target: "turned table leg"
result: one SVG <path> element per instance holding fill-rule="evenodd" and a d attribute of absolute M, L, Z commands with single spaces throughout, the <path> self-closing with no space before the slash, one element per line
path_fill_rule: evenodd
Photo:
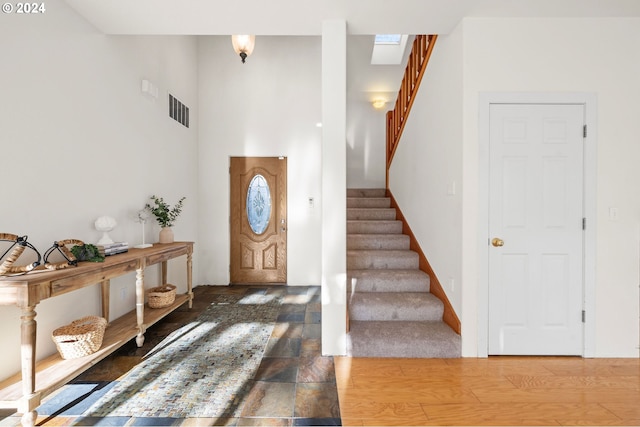
<path fill-rule="evenodd" d="M 144 296 L 145 298 L 144 289 L 144 266 L 140 266 L 136 271 L 136 312 L 138 332 L 136 339 L 137 346 L 140 347 L 143 345 L 145 337 L 144 336 L 145 329 L 144 324 Z"/>
<path fill-rule="evenodd" d="M 24 426 L 34 426 L 37 416 L 35 409 L 40 405 L 40 395 L 35 393 L 35 369 L 36 337 L 37 324 L 35 320 L 36 315 L 35 306 L 26 306 L 22 307 L 21 322 L 21 345 L 22 389 L 22 398 L 19 402 L 18 411 L 23 414 L 21 421 Z"/>
<path fill-rule="evenodd" d="M 25 412 L 21 418 L 21 425 L 25 427 L 34 427 L 37 419 L 37 413 L 34 409 L 34 411 Z"/>
<path fill-rule="evenodd" d="M 101 282 L 101 294 L 102 314 L 105 319 L 109 322 L 110 300 L 110 280 L 106 280 Z"/>
<path fill-rule="evenodd" d="M 193 301 L 194 297 L 192 289 L 192 253 L 191 251 L 187 253 L 187 288 L 189 308 L 191 309 L 193 305 Z"/>
<path fill-rule="evenodd" d="M 163 261 L 161 264 L 161 285 L 167 284 L 168 278 L 168 273 L 167 275 L 168 269 L 168 265 L 167 261 Z"/>

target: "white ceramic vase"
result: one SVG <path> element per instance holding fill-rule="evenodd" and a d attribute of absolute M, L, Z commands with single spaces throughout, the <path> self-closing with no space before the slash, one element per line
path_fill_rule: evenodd
<path fill-rule="evenodd" d="M 160 232 L 159 235 L 159 243 L 173 243 L 174 241 L 174 235 L 172 230 L 171 227 L 162 227 Z"/>

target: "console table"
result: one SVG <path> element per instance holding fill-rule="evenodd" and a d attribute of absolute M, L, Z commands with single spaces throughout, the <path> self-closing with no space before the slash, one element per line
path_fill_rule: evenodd
<path fill-rule="evenodd" d="M 192 307 L 193 296 L 192 287 L 192 264 L 193 242 L 177 242 L 168 244 L 155 244 L 151 247 L 142 249 L 133 248 L 125 253 L 106 257 L 103 263 L 81 262 L 77 266 L 55 271 L 38 270 L 19 276 L 0 277 L 0 305 L 17 305 L 21 310 L 21 372 L 0 383 L 0 408 L 16 408 L 22 415 L 22 425 L 33 426 L 37 417 L 36 409 L 41 403 L 41 399 L 112 353 L 134 337 L 138 346 L 142 346 L 146 329 L 186 302 Z M 36 363 L 36 306 L 40 301 L 96 284 L 101 283 L 102 315 L 109 321 L 110 279 L 135 272 L 136 309 L 109 323 L 106 329 L 102 346 L 96 353 L 75 359 L 64 360 L 57 353 Z M 186 255 L 187 294 L 176 295 L 175 302 L 169 307 L 145 310 L 144 270 L 148 266 L 161 263 L 162 284 L 167 282 L 167 260 Z"/>

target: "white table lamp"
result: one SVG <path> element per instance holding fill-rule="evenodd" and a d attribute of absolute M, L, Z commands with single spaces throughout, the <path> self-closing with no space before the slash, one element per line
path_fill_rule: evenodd
<path fill-rule="evenodd" d="M 145 243 L 145 223 L 149 216 L 149 211 L 148 213 L 147 209 L 143 209 L 137 212 L 138 223 L 139 222 L 140 222 L 142 226 L 142 243 L 133 247 L 138 248 L 147 248 L 152 246 L 152 244 Z"/>

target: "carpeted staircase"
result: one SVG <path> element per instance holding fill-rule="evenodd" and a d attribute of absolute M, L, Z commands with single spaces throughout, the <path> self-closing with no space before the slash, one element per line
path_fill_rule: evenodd
<path fill-rule="evenodd" d="M 348 353 L 354 357 L 458 358 L 462 351 L 460 336 L 442 321 L 443 303 L 430 293 L 430 277 L 419 269 L 419 255 L 409 249 L 410 241 L 409 236 L 402 234 L 402 222 L 396 220 L 396 212 L 383 189 L 347 189 L 347 251 L 348 301 L 350 330 L 348 334 Z"/>

